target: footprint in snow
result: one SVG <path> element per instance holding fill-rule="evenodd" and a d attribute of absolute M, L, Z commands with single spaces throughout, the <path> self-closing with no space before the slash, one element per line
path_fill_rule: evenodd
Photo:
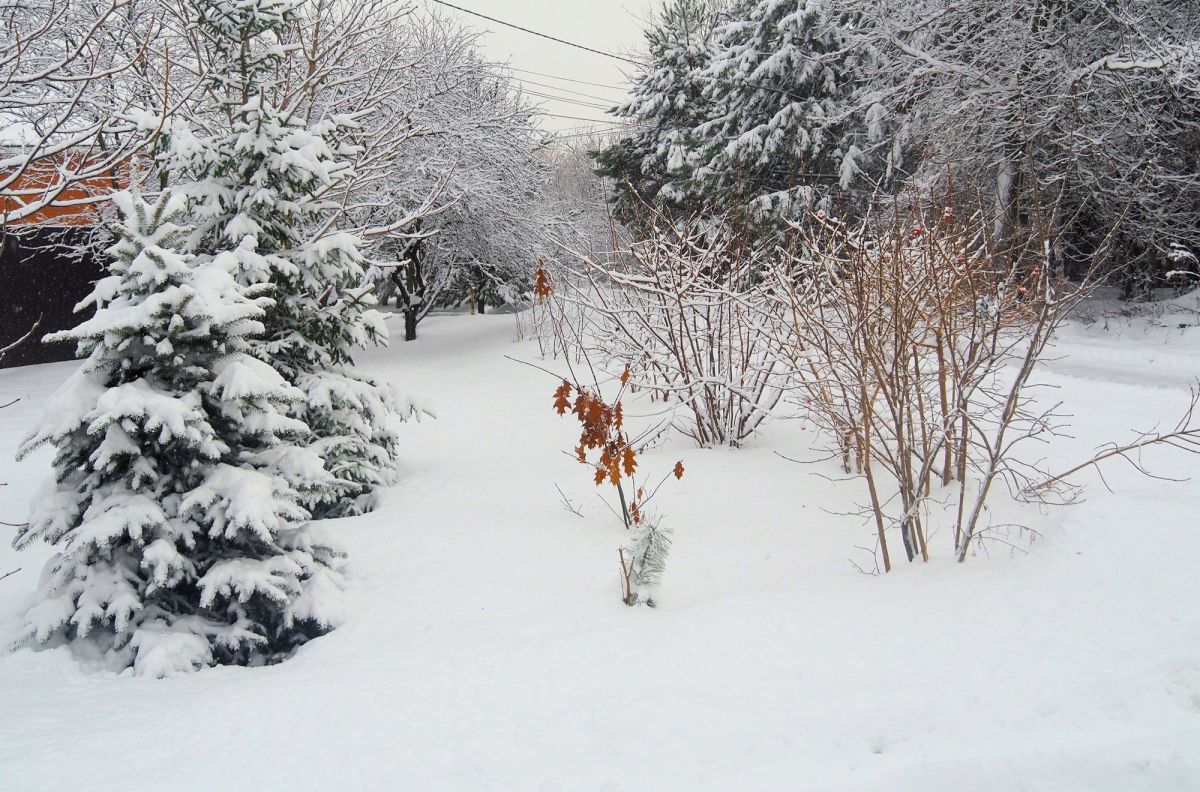
<path fill-rule="evenodd" d="M 1191 711 L 1200 714 L 1200 669 L 1190 668 L 1184 668 L 1171 673 L 1168 678 L 1168 689 L 1180 704 Z"/>

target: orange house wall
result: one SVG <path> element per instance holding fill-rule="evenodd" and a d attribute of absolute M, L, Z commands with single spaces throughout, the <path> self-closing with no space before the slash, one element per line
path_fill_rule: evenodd
<path fill-rule="evenodd" d="M 71 205 L 48 205 L 29 215 L 9 222 L 9 226 L 46 225 L 77 227 L 95 225 L 100 221 L 100 211 L 108 194 L 129 186 L 129 168 L 118 165 L 113 171 L 71 184 L 58 195 L 55 203 L 98 199 L 94 202 Z M 39 161 L 26 170 L 8 189 L 9 195 L 0 196 L 0 213 L 6 214 L 41 199 L 46 189 L 56 184 L 63 164 L 73 166 L 68 154 L 63 157 Z"/>

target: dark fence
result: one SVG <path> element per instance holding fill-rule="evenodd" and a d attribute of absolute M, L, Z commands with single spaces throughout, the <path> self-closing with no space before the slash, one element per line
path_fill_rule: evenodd
<path fill-rule="evenodd" d="M 41 322 L 35 335 L 5 355 L 0 367 L 10 367 L 73 359 L 76 346 L 72 343 L 45 343 L 40 339 L 48 333 L 73 327 L 91 314 L 90 310 L 81 314 L 73 313 L 74 306 L 89 294 L 95 281 L 103 275 L 103 262 L 92 246 L 93 229 L 89 228 L 26 227 L 0 235 L 0 347 L 6 346 L 29 332 L 40 317 Z"/>

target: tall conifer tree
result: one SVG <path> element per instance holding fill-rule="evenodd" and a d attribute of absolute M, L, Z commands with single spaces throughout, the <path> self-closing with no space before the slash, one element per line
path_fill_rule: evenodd
<path fill-rule="evenodd" d="M 293 0 L 190 0 L 209 69 L 205 88 L 221 102 L 221 115 L 203 131 L 179 119 L 171 128 L 159 163 L 187 199 L 196 224 L 186 246 L 201 262 L 228 255 L 237 261 L 236 278 L 245 285 L 271 284 L 274 303 L 264 319 L 265 334 L 253 342 L 251 351 L 306 395 L 292 413 L 311 427 L 310 446 L 326 460 L 327 469 L 346 483 L 348 491 L 305 500 L 305 505 L 317 516 L 339 516 L 368 510 L 372 488 L 393 482 L 396 474 L 397 425 L 414 411 L 391 385 L 362 377 L 350 368 L 355 350 L 387 341 L 387 331 L 365 278 L 358 237 L 328 228 L 336 206 L 321 197 L 352 171 L 345 158 L 357 152 L 350 139 L 358 119 L 347 115 L 333 115 L 306 127 L 294 111 L 274 105 L 268 95 L 271 77 L 286 51 L 280 37 L 301 4 Z"/>

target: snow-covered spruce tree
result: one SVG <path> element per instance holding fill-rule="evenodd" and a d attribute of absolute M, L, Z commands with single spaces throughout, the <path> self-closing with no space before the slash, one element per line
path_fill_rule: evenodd
<path fill-rule="evenodd" d="M 627 224 L 644 214 L 642 203 L 654 204 L 661 212 L 676 209 L 694 213 L 697 209 L 686 153 L 697 146 L 693 130 L 707 118 L 706 81 L 700 76 L 710 59 L 710 40 L 717 15 L 706 0 L 665 0 L 652 27 L 646 31 L 648 65 L 634 80 L 629 101 L 614 110 L 612 114 L 638 124 L 635 132 L 594 153 L 597 164 L 597 174 L 614 180 L 613 209 L 618 219 Z"/>
<path fill-rule="evenodd" d="M 244 285 L 271 284 L 275 302 L 264 317 L 265 333 L 250 349 L 306 395 L 292 413 L 313 430 L 307 444 L 322 457 L 329 472 L 352 484 L 350 491 L 307 496 L 303 505 L 319 517 L 358 513 L 370 509 L 372 489 L 395 480 L 397 425 L 414 411 L 391 385 L 363 377 L 351 370 L 354 350 L 387 341 L 387 331 L 366 281 L 357 236 L 330 229 L 337 205 L 321 198 L 353 173 L 345 158 L 357 153 L 350 139 L 359 122 L 354 115 L 333 114 L 306 127 L 294 110 L 273 106 L 267 95 L 270 77 L 289 51 L 278 38 L 301 4 L 295 0 L 190 0 L 196 36 L 208 68 L 205 89 L 220 102 L 218 112 L 172 125 L 158 164 L 188 200 L 196 226 L 186 246 L 201 262 L 229 254 L 237 262 L 236 277 Z"/>
<path fill-rule="evenodd" d="M 245 288 L 232 276 L 240 261 L 231 253 L 203 262 L 178 251 L 186 231 L 173 223 L 185 202 L 165 192 L 153 206 L 124 192 L 114 199 L 122 219 L 115 224 L 110 271 L 80 307 L 96 306 L 94 318 L 51 338 L 76 341 L 87 362 L 53 395 L 42 420 L 19 450 L 20 457 L 47 443 L 56 449 L 52 486 L 37 498 L 27 527 L 21 529 L 14 543 L 19 550 L 40 539 L 61 548 L 44 570 L 37 603 L 27 612 L 23 642 L 38 645 L 72 644 L 116 667 L 130 667 L 139 675 L 163 676 L 220 663 L 254 664 L 274 661 L 336 624 L 339 553 L 315 537 L 301 500 L 329 498 L 342 488 L 317 455 L 293 442 L 309 433 L 308 427 L 285 413 L 305 397 L 270 366 L 247 354 L 250 337 L 263 331 L 261 320 L 271 303 L 266 287 Z"/>
<path fill-rule="evenodd" d="M 847 46 L 860 15 L 823 0 L 743 0 L 730 11 L 728 20 L 715 30 L 712 63 L 699 75 L 712 107 L 709 118 L 697 126 L 694 134 L 699 142 L 689 155 L 697 187 L 709 206 L 749 208 L 754 218 L 796 215 L 816 205 L 833 212 L 873 191 L 873 183 L 884 170 L 887 148 L 884 111 L 862 79 L 875 52 L 866 45 Z"/>

